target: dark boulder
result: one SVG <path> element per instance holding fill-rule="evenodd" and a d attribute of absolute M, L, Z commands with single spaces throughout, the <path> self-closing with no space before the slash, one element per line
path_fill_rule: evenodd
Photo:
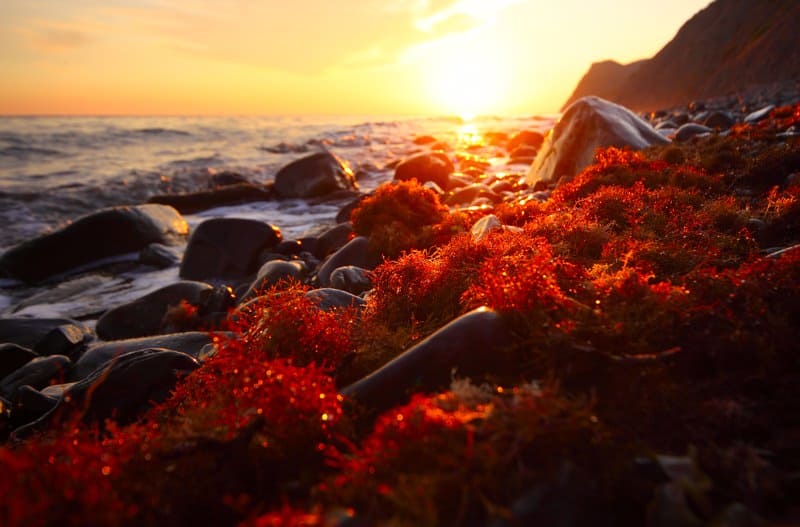
<path fill-rule="evenodd" d="M 184 302 L 197 310 L 193 317 L 195 326 L 187 329 L 198 329 L 211 326 L 220 321 L 234 302 L 232 292 L 226 287 L 216 288 L 206 283 L 191 281 L 180 281 L 152 292 L 126 304 L 114 308 L 106 312 L 97 322 L 96 329 L 98 336 L 105 340 L 120 340 L 175 332 L 175 324 L 170 319 L 170 313 Z"/>
<path fill-rule="evenodd" d="M 669 142 L 648 123 L 626 108 L 594 96 L 578 99 L 567 109 L 553 129 L 547 136 L 526 177 L 526 182 L 533 187 L 539 181 L 552 182 L 569 180 L 592 163 L 598 148 L 613 147 L 640 149 L 656 144 L 661 144 Z"/>
<path fill-rule="evenodd" d="M 148 203 L 154 203 L 172 206 L 182 214 L 189 214 L 217 207 L 264 201 L 269 201 L 275 198 L 275 194 L 272 188 L 268 186 L 245 182 L 241 182 L 224 186 L 211 190 L 176 194 L 156 195 L 148 199 Z"/>
<path fill-rule="evenodd" d="M 336 156 L 328 152 L 320 152 L 294 161 L 280 169 L 275 176 L 274 188 L 280 198 L 308 198 L 327 195 L 337 191 L 346 190 L 357 190 L 357 183 L 351 170 Z"/>
<path fill-rule="evenodd" d="M 251 284 L 247 291 L 241 296 L 240 303 L 245 302 L 257 296 L 263 291 L 277 284 L 282 280 L 292 280 L 300 281 L 308 271 L 305 264 L 301 261 L 272 260 L 264 264 L 259 270 L 255 280 Z"/>
<path fill-rule="evenodd" d="M 4 378 L 39 356 L 31 350 L 13 343 L 0 344 L 0 379 Z"/>
<path fill-rule="evenodd" d="M 361 298 L 342 290 L 330 288 L 323 288 L 312 290 L 307 292 L 305 296 L 312 301 L 323 311 L 329 311 L 337 308 L 362 307 L 367 303 Z"/>
<path fill-rule="evenodd" d="M 151 348 L 164 348 L 183 352 L 195 358 L 201 358 L 205 347 L 213 343 L 215 339 L 214 335 L 204 332 L 187 332 L 183 333 L 99 343 L 92 346 L 87 351 L 75 365 L 73 379 L 83 379 L 108 362 L 128 352 Z"/>
<path fill-rule="evenodd" d="M 91 329 L 83 323 L 68 318 L 45 318 L 41 319 L 27 318 L 0 318 L 0 342 L 14 343 L 20 346 L 34 350 L 43 349 L 46 353 L 48 341 L 52 343 L 59 340 L 57 333 L 64 331 L 77 339 L 76 343 L 91 340 L 93 336 Z"/>
<path fill-rule="evenodd" d="M 341 208 L 336 217 L 335 221 L 340 224 L 342 223 L 349 222 L 351 218 L 352 211 L 356 209 L 365 199 L 372 194 L 363 194 L 350 202 Z"/>
<path fill-rule="evenodd" d="M 720 111 L 713 111 L 703 120 L 703 124 L 708 127 L 713 129 L 726 130 L 732 127 L 736 121 L 728 112 Z"/>
<path fill-rule="evenodd" d="M 28 282 L 36 282 L 119 255 L 140 251 L 151 243 L 175 244 L 188 233 L 188 225 L 174 208 L 162 205 L 149 204 L 147 205 L 114 207 L 102 210 L 77 219 L 67 226 L 51 233 L 22 243 L 9 250 L 0 257 L 0 269 L 8 276 Z"/>
<path fill-rule="evenodd" d="M 332 288 L 342 290 L 355 295 L 359 295 L 373 287 L 369 272 L 365 269 L 356 266 L 348 265 L 336 269 L 331 273 L 329 281 Z"/>
<path fill-rule="evenodd" d="M 95 334 L 89 327 L 77 322 L 71 322 L 62 324 L 53 328 L 38 341 L 33 347 L 33 351 L 41 356 L 60 355 L 68 356 L 72 360 L 77 360 L 90 343 L 95 340 Z"/>
<path fill-rule="evenodd" d="M 66 378 L 72 365 L 72 361 L 68 357 L 59 355 L 54 355 L 47 357 L 37 357 L 0 380 L 0 395 L 8 399 L 13 399 L 18 388 L 25 385 L 29 385 L 36 389 L 42 389 L 53 381 Z"/>
<path fill-rule="evenodd" d="M 180 262 L 180 257 L 170 250 L 170 248 L 162 244 L 157 243 L 153 243 L 142 249 L 139 255 L 139 264 L 151 266 L 159 269 L 163 269 L 178 265 Z"/>
<path fill-rule="evenodd" d="M 347 221 L 348 222 L 340 223 L 321 234 L 318 239 L 315 255 L 319 258 L 323 258 L 344 246 L 353 236 L 353 230 L 351 222 Z"/>
<path fill-rule="evenodd" d="M 374 268 L 377 264 L 376 259 L 370 254 L 369 245 L 369 240 L 364 237 L 356 237 L 328 258 L 319 268 L 317 272 L 318 281 L 322 287 L 326 287 L 330 286 L 330 277 L 335 269 L 346 266 L 351 265 L 368 269 Z"/>
<path fill-rule="evenodd" d="M 448 188 L 449 184 L 449 178 L 455 169 L 453 163 L 447 155 L 440 152 L 434 152 L 419 155 L 403 160 L 396 168 L 394 178 L 397 181 L 407 181 L 415 179 L 420 183 L 431 181 L 443 188 Z"/>
<path fill-rule="evenodd" d="M 501 363 L 497 355 L 512 342 L 508 328 L 499 314 L 487 308 L 479 308 L 459 317 L 366 377 L 344 388 L 341 392 L 344 396 L 357 401 L 376 411 L 385 410 L 406 400 L 411 391 L 431 392 L 446 388 L 452 381 L 453 372 L 459 376 L 474 376 L 490 373 L 495 365 Z"/>
<path fill-rule="evenodd" d="M 240 279 L 248 277 L 255 273 L 260 266 L 259 255 L 264 249 L 272 248 L 283 239 L 279 228 L 257 220 L 234 218 L 214 218 L 199 224 L 191 234 L 180 268 L 180 278 L 192 280 L 204 280 L 214 278 Z"/>
<path fill-rule="evenodd" d="M 511 137 L 506 146 L 507 152 L 512 152 L 522 147 L 529 147 L 536 151 L 542 146 L 544 139 L 544 135 L 538 131 L 528 130 L 523 130 Z"/>

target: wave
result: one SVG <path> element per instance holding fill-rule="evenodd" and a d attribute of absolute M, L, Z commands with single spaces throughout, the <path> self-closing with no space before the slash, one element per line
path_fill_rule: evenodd
<path fill-rule="evenodd" d="M 0 157 L 8 157 L 22 160 L 26 160 L 36 156 L 46 156 L 50 157 L 67 155 L 63 152 L 58 150 L 46 148 L 30 146 L 23 146 L 13 145 L 0 149 Z"/>
<path fill-rule="evenodd" d="M 142 128 L 133 130 L 133 133 L 139 134 L 154 135 L 170 135 L 189 136 L 193 135 L 191 133 L 186 131 L 174 129 L 157 127 L 152 127 L 150 128 Z"/>

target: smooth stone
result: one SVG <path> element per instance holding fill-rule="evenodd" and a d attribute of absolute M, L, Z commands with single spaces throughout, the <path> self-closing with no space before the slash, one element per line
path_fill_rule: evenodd
<path fill-rule="evenodd" d="M 101 343 L 91 346 L 75 365 L 73 379 L 83 379 L 108 362 L 125 353 L 150 348 L 164 348 L 182 352 L 196 358 L 200 356 L 204 346 L 214 341 L 214 336 L 206 332 L 188 332 L 124 340 Z"/>
<path fill-rule="evenodd" d="M 439 152 L 431 152 L 433 153 L 420 154 L 403 160 L 395 169 L 394 180 L 399 181 L 408 181 L 415 179 L 421 184 L 431 180 L 442 188 L 448 188 L 450 175 L 454 172 L 454 165 L 450 159 L 446 154 Z"/>
<path fill-rule="evenodd" d="M 528 130 L 522 130 L 510 138 L 506 146 L 506 150 L 512 153 L 512 158 L 514 151 L 522 147 L 528 147 L 537 151 L 542 145 L 544 141 L 544 135 L 538 131 Z"/>
<path fill-rule="evenodd" d="M 541 181 L 568 181 L 593 162 L 597 148 L 613 147 L 639 149 L 658 144 L 664 144 L 669 142 L 648 123 L 626 108 L 597 97 L 590 96 L 579 99 L 570 105 L 553 129 L 548 133 L 542 146 L 525 178 L 526 183 L 532 186 Z"/>
<path fill-rule="evenodd" d="M 181 264 L 179 274 L 181 278 L 192 280 L 221 279 L 242 279 L 252 275 L 260 268 L 259 254 L 264 250 L 273 247 L 283 240 L 279 228 L 258 220 L 235 218 L 215 218 L 204 221 L 195 228 L 190 237 Z"/>
<path fill-rule="evenodd" d="M 498 352 L 512 343 L 508 327 L 499 313 L 485 307 L 479 308 L 459 317 L 369 375 L 343 389 L 341 393 L 346 397 L 357 401 L 376 411 L 385 410 L 403 402 L 412 391 L 430 392 L 443 389 L 450 385 L 454 371 L 459 376 L 473 376 L 491 372 Z"/>
<path fill-rule="evenodd" d="M 534 159 L 538 153 L 539 149 L 531 146 L 523 145 L 516 148 L 510 153 L 509 157 L 511 162 L 519 162 L 523 160 Z"/>
<path fill-rule="evenodd" d="M 435 192 L 438 196 L 443 197 L 446 193 L 441 187 L 432 181 L 428 181 L 423 184 L 423 187 L 431 190 Z"/>
<path fill-rule="evenodd" d="M 76 326 L 82 333 L 91 333 L 90 328 L 82 323 L 71 319 L 63 318 L 0 318 L 0 342 L 7 342 L 16 344 L 20 346 L 34 350 L 40 342 L 54 330 L 62 326 Z"/>
<path fill-rule="evenodd" d="M 336 156 L 328 152 L 320 152 L 296 160 L 281 168 L 275 176 L 274 190 L 282 198 L 307 198 L 327 195 L 339 190 L 357 190 L 358 188 L 355 178 L 351 170 Z"/>
<path fill-rule="evenodd" d="M 346 222 L 340 223 L 326 231 L 318 237 L 316 250 L 313 254 L 319 258 L 323 258 L 344 246 L 353 236 L 353 230 L 351 222 Z"/>
<path fill-rule="evenodd" d="M 177 307 L 184 301 L 197 309 L 197 317 L 204 323 L 211 323 L 216 319 L 211 315 L 218 314 L 216 320 L 220 320 L 234 303 L 232 293 L 228 287 L 216 288 L 206 283 L 193 281 L 181 281 L 161 288 L 132 301 L 109 310 L 97 321 L 96 332 L 102 340 L 118 340 L 142 337 L 175 332 L 165 318 L 169 311 Z"/>
<path fill-rule="evenodd" d="M 663 129 L 676 129 L 680 126 L 678 124 L 671 120 L 665 120 L 658 123 L 655 127 L 655 129 L 659 131 Z"/>
<path fill-rule="evenodd" d="M 78 218 L 65 227 L 46 235 L 22 243 L 9 250 L 0 257 L 0 269 L 9 276 L 28 282 L 36 282 L 90 265 L 94 265 L 112 257 L 139 251 L 152 243 L 176 244 L 188 234 L 188 225 L 180 214 L 172 207 L 155 204 L 112 207 Z"/>
<path fill-rule="evenodd" d="M 435 137 L 428 135 L 417 136 L 412 142 L 416 145 L 427 145 L 433 143 L 434 143 L 438 140 Z"/>
<path fill-rule="evenodd" d="M 298 240 L 284 240 L 271 249 L 275 253 L 286 256 L 294 256 L 298 254 L 304 250 L 302 241 Z"/>
<path fill-rule="evenodd" d="M 307 292 L 305 296 L 312 301 L 323 311 L 330 311 L 337 308 L 342 308 L 355 307 L 360 308 L 366 305 L 366 301 L 357 296 L 342 290 L 330 288 L 321 288 L 313 290 Z"/>
<path fill-rule="evenodd" d="M 0 380 L 0 395 L 8 399 L 13 399 L 17 389 L 25 385 L 29 385 L 36 389 L 40 389 L 50 384 L 53 380 L 66 377 L 73 362 L 68 357 L 59 355 L 44 357 L 37 357 L 26 364 L 9 375 Z"/>
<path fill-rule="evenodd" d="M 151 266 L 159 269 L 163 269 L 179 265 L 181 258 L 172 251 L 165 245 L 157 243 L 153 243 L 142 249 L 139 255 L 139 264 Z"/>
<path fill-rule="evenodd" d="M 255 202 L 272 201 L 275 197 L 275 192 L 271 186 L 262 185 L 246 182 L 234 183 L 211 190 L 174 194 L 156 195 L 149 198 L 147 202 L 172 206 L 182 214 L 190 214 L 218 207 Z"/>
<path fill-rule="evenodd" d="M 721 111 L 716 111 L 709 114 L 703 121 L 704 125 L 713 129 L 717 129 L 726 130 L 732 127 L 736 122 L 732 116 L 729 113 Z"/>
<path fill-rule="evenodd" d="M 493 202 L 499 202 L 500 198 L 487 186 L 483 184 L 475 183 L 459 189 L 455 191 L 445 200 L 446 204 L 453 206 L 456 205 L 469 204 L 480 198 L 486 198 Z"/>
<path fill-rule="evenodd" d="M 351 215 L 353 210 L 360 206 L 363 201 L 372 194 L 363 194 L 348 203 L 341 208 L 337 214 L 335 221 L 339 224 L 351 221 Z"/>
<path fill-rule="evenodd" d="M 744 118 L 744 122 L 748 124 L 753 124 L 759 122 L 764 119 L 775 109 L 775 105 L 771 104 L 758 110 L 754 111 L 750 113 Z"/>
<path fill-rule="evenodd" d="M 355 295 L 359 295 L 373 287 L 368 271 L 359 267 L 350 265 L 337 268 L 330 274 L 330 284 L 332 288 L 338 289 Z"/>
<path fill-rule="evenodd" d="M 264 264 L 259 270 L 255 279 L 251 284 L 247 291 L 240 297 L 239 303 L 245 302 L 260 295 L 263 291 L 277 284 L 282 280 L 287 280 L 292 279 L 297 281 L 301 281 L 308 271 L 306 265 L 301 261 L 272 260 Z"/>
<path fill-rule="evenodd" d="M 11 374 L 31 361 L 39 356 L 36 353 L 29 349 L 13 343 L 4 343 L 0 345 L 0 380 Z"/>
<path fill-rule="evenodd" d="M 78 359 L 81 354 L 91 342 L 95 340 L 95 334 L 91 329 L 84 325 L 79 323 L 64 323 L 52 329 L 37 342 L 33 348 L 34 352 L 41 356 L 62 355 L 68 356 L 73 361 Z"/>
<path fill-rule="evenodd" d="M 22 426 L 26 425 L 39 419 L 58 406 L 61 396 L 55 396 L 49 395 L 28 385 L 23 385 L 17 389 L 12 406 L 10 424 L 12 429 L 17 429 Z"/>
<path fill-rule="evenodd" d="M 777 258 L 782 256 L 788 253 L 796 251 L 800 251 L 800 244 L 794 245 L 789 247 L 777 249 L 767 254 L 766 258 Z"/>
<path fill-rule="evenodd" d="M 680 126 L 674 134 L 674 140 L 678 142 L 685 142 L 696 136 L 713 132 L 712 128 L 696 123 L 691 122 Z"/>
<path fill-rule="evenodd" d="M 317 276 L 320 286 L 327 287 L 331 286 L 330 277 L 335 269 L 346 266 L 351 265 L 367 269 L 373 269 L 377 263 L 369 250 L 369 240 L 365 237 L 356 237 L 328 258 L 317 270 Z"/>
<path fill-rule="evenodd" d="M 491 232 L 498 229 L 503 230 L 503 225 L 495 215 L 490 214 L 481 218 L 474 223 L 470 231 L 471 235 L 476 242 L 483 240 Z"/>

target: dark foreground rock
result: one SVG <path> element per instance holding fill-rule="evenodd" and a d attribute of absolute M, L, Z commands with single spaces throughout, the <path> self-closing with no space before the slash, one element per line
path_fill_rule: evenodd
<path fill-rule="evenodd" d="M 440 152 L 421 154 L 404 160 L 396 167 L 394 178 L 397 181 L 408 181 L 414 179 L 421 183 L 430 181 L 435 183 L 440 187 L 444 189 L 448 189 L 450 176 L 454 171 L 454 165 L 447 155 Z"/>
<path fill-rule="evenodd" d="M 54 355 L 47 357 L 39 357 L 32 360 L 9 375 L 0 380 L 0 395 L 8 399 L 12 399 L 17 389 L 25 385 L 29 385 L 36 389 L 43 388 L 52 382 L 65 379 L 69 372 L 72 362 L 67 356 Z"/>
<path fill-rule="evenodd" d="M 280 230 L 276 227 L 257 220 L 234 218 L 216 218 L 202 222 L 191 234 L 180 268 L 180 277 L 189 280 L 204 280 L 216 278 L 236 280 L 246 278 L 254 274 L 260 268 L 259 255 L 263 250 L 273 247 L 283 240 Z"/>
<path fill-rule="evenodd" d="M 362 298 L 342 290 L 330 288 L 323 288 L 312 290 L 307 292 L 305 296 L 312 301 L 323 311 L 330 311 L 337 308 L 364 307 L 366 303 Z"/>
<path fill-rule="evenodd" d="M 368 376 L 344 388 L 341 394 L 367 406 L 373 411 L 381 411 L 403 402 L 411 391 L 429 392 L 445 388 L 451 383 L 453 374 L 461 377 L 491 373 L 493 363 L 498 362 L 497 354 L 512 341 L 505 323 L 497 312 L 486 308 L 479 308 L 459 317 Z"/>
<path fill-rule="evenodd" d="M 150 204 L 146 205 L 112 207 L 79 218 L 67 226 L 52 233 L 25 242 L 9 250 L 0 257 L 0 270 L 7 276 L 29 282 L 38 282 L 52 276 L 65 273 L 116 256 L 139 251 L 152 243 L 175 244 L 188 234 L 188 225 L 175 209 L 166 205 Z"/>
<path fill-rule="evenodd" d="M 39 356 L 30 349 L 11 343 L 0 344 L 0 379 L 4 378 Z"/>
<path fill-rule="evenodd" d="M 635 149 L 640 149 L 656 144 L 661 144 L 669 142 L 648 123 L 626 108 L 597 97 L 590 96 L 578 100 L 570 106 L 547 137 L 526 176 L 526 182 L 531 186 L 540 181 L 550 182 L 567 181 L 593 162 L 595 151 L 602 147 L 629 147 Z"/>
<path fill-rule="evenodd" d="M 280 198 L 307 198 L 323 196 L 342 190 L 357 190 L 357 183 L 351 170 L 336 156 L 328 152 L 320 152 L 294 161 L 279 170 L 275 177 L 274 189 Z"/>
<path fill-rule="evenodd" d="M 195 192 L 176 194 L 157 195 L 148 199 L 148 203 L 154 203 L 172 206 L 182 214 L 189 214 L 217 207 L 272 200 L 276 197 L 272 187 L 246 182 L 241 182 L 234 184 L 223 186 L 216 189 Z"/>
<path fill-rule="evenodd" d="M 319 268 L 317 274 L 319 284 L 324 287 L 331 286 L 330 277 L 334 270 L 344 266 L 351 265 L 368 269 L 372 269 L 377 263 L 374 258 L 370 255 L 369 248 L 369 240 L 365 237 L 356 237 L 345 245 L 335 253 L 330 256 Z"/>
<path fill-rule="evenodd" d="M 47 348 L 47 341 L 53 337 L 53 333 L 62 330 L 78 333 L 83 336 L 92 335 L 90 328 L 81 322 L 66 318 L 43 318 L 39 319 L 31 318 L 0 318 L 0 343 L 13 343 L 32 350 Z"/>

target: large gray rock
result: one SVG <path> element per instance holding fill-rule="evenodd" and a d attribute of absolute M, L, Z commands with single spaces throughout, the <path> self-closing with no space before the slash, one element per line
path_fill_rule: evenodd
<path fill-rule="evenodd" d="M 328 152 L 320 152 L 294 161 L 280 169 L 275 177 L 274 189 L 280 198 L 308 198 L 322 196 L 343 190 L 357 190 L 356 180 L 351 170 L 336 156 Z"/>
<path fill-rule="evenodd" d="M 570 180 L 583 169 L 593 163 L 596 149 L 608 147 L 629 147 L 633 149 L 641 149 L 656 144 L 661 144 L 669 142 L 648 123 L 626 108 L 597 97 L 589 96 L 575 101 L 565 112 L 554 128 L 549 132 L 526 177 L 526 182 L 531 185 L 540 181 L 553 182 Z"/>
<path fill-rule="evenodd" d="M 235 218 L 213 218 L 205 221 L 196 227 L 190 237 L 180 268 L 180 277 L 189 280 L 203 280 L 215 278 L 240 279 L 248 277 L 255 273 L 260 267 L 259 254 L 264 250 L 275 246 L 283 239 L 279 228 L 258 220 Z"/>
<path fill-rule="evenodd" d="M 139 251 L 152 243 L 174 244 L 188 234 L 188 226 L 181 215 L 173 208 L 165 205 L 148 204 L 146 205 L 112 207 L 78 218 L 67 226 L 51 233 L 22 243 L 4 253 L 0 259 L 0 270 L 8 276 L 28 282 L 36 282 L 116 256 Z"/>

